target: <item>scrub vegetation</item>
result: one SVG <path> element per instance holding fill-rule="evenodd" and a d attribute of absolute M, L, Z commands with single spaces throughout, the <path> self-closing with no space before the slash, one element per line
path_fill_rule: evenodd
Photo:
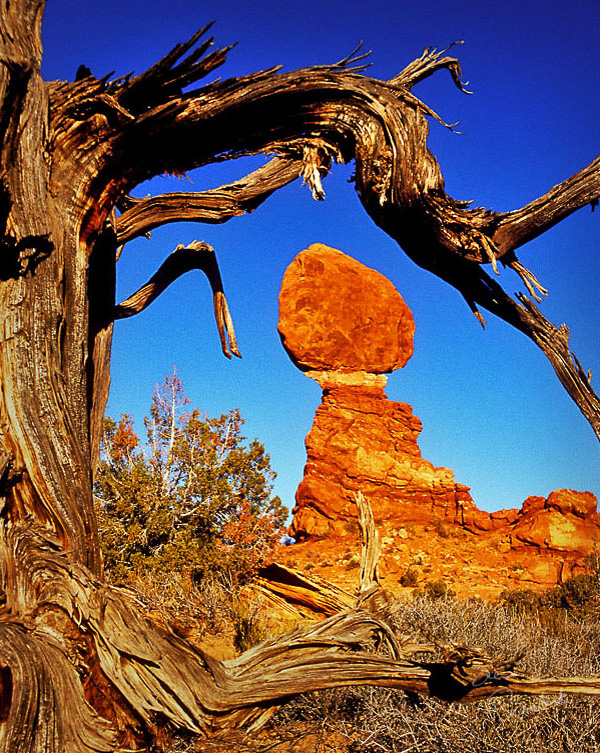
<path fill-rule="evenodd" d="M 174 574 L 198 583 L 204 578 L 225 578 L 231 582 L 240 582 L 250 577 L 261 563 L 272 558 L 282 536 L 287 512 L 279 497 L 271 495 L 275 475 L 263 445 L 256 438 L 248 443 L 242 433 L 243 419 L 237 409 L 212 419 L 204 415 L 196 408 L 190 409 L 180 380 L 175 373 L 155 389 L 148 416 L 144 420 L 146 441 L 142 446 L 130 415 L 124 415 L 117 421 L 105 417 L 100 460 L 95 486 L 100 538 L 107 576 L 115 583 L 122 583 L 132 576 L 152 575 L 154 579 Z"/>

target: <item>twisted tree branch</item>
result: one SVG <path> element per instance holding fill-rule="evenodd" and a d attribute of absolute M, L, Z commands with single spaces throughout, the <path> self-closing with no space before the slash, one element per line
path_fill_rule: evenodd
<path fill-rule="evenodd" d="M 266 165 L 251 173 L 240 180 L 219 188 L 197 193 L 171 193 L 139 200 L 128 200 L 129 205 L 118 218 L 116 227 L 117 241 L 121 245 L 162 225 L 172 222 L 192 221 L 215 224 L 223 223 L 235 216 L 239 216 L 253 211 L 275 191 L 299 177 L 302 171 L 302 164 L 289 158 L 275 157 Z"/>
<path fill-rule="evenodd" d="M 596 157 L 590 164 L 574 175 L 554 187 L 544 195 L 520 209 L 498 215 L 498 227 L 492 236 L 501 256 L 510 252 L 542 234 L 577 210 L 589 204 L 593 206 L 600 196 L 600 157 Z"/>
<path fill-rule="evenodd" d="M 443 68 L 449 71 L 456 85 L 464 91 L 458 60 L 430 49 L 388 82 L 372 80 L 344 67 L 354 62 L 352 56 L 334 66 L 322 66 L 286 73 L 271 70 L 212 84 L 187 94 L 177 90 L 178 81 L 189 84 L 217 59 L 212 57 L 205 66 L 197 61 L 202 45 L 194 52 L 194 45 L 178 48 L 151 72 L 152 94 L 149 101 L 144 76 L 110 85 L 110 97 L 137 116 L 122 124 L 112 143 L 110 171 L 132 185 L 164 170 L 181 171 L 213 161 L 260 152 L 279 152 L 284 162 L 275 161 L 236 184 L 202 194 L 194 199 L 184 194 L 145 200 L 126 209 L 117 225 L 121 243 L 163 222 L 188 218 L 217 223 L 255 206 L 274 189 L 295 177 L 299 158 L 303 161 L 302 174 L 316 198 L 324 198 L 320 177 L 327 172 L 331 159 L 356 160 L 356 187 L 364 207 L 378 225 L 398 242 L 410 258 L 459 290 L 482 324 L 481 306 L 527 335 L 545 353 L 571 397 L 600 437 L 597 395 L 575 368 L 567 374 L 546 345 L 548 334 L 557 329 L 545 322 L 546 340 L 538 335 L 542 315 L 515 301 L 482 268 L 487 263 L 499 274 L 498 261 L 513 269 L 536 301 L 548 291 L 515 255 L 515 249 L 600 195 L 600 158 L 523 209 L 502 213 L 471 207 L 446 195 L 440 167 L 426 146 L 427 117 L 441 118 L 411 92 L 415 85 Z M 215 202 L 223 202 L 224 208 L 215 211 Z M 161 99 L 161 81 L 167 87 Z M 294 159 L 286 167 L 286 157 Z"/>
<path fill-rule="evenodd" d="M 588 377 L 569 351 L 566 330 L 554 330 L 528 299 L 513 300 L 484 269 L 485 263 L 498 270 L 498 258 L 534 285 L 534 279 L 514 254 L 514 248 L 563 217 L 562 201 L 572 208 L 597 200 L 598 161 L 524 209 L 501 215 L 448 197 L 440 167 L 426 146 L 428 116 L 444 121 L 412 93 L 414 85 L 443 68 L 463 88 L 457 59 L 430 50 L 387 83 L 361 76 L 352 56 L 338 64 L 282 73 L 276 69 L 191 88 L 225 60 L 226 50 L 210 51 L 203 30 L 140 76 L 43 85 L 38 74 L 28 92 L 36 117 L 9 114 L 11 82 L 0 66 L 3 137 L 2 168 L 10 169 L 5 144 L 16 150 L 19 127 L 27 121 L 33 160 L 20 153 L 7 185 L 12 203 L 6 218 L 25 240 L 51 230 L 57 245 L 32 277 L 2 283 L 12 336 L 3 340 L 2 440 L 24 474 L 10 487 L 0 523 L 0 560 L 7 605 L 0 626 L 0 682 L 5 690 L 16 677 L 29 688 L 14 694 L 14 750 L 43 752 L 44 736 L 33 732 L 41 708 L 45 730 L 60 730 L 54 747 L 68 753 L 104 750 L 113 740 L 98 716 L 106 717 L 122 742 L 141 744 L 134 731 L 162 724 L 207 734 L 242 725 L 257 729 L 280 702 L 303 690 L 369 683 L 462 701 L 509 693 L 534 694 L 553 692 L 600 694 L 599 678 L 529 678 L 517 672 L 512 661 L 491 659 L 475 649 L 451 646 L 440 661 L 436 648 L 393 636 L 376 598 L 375 553 L 367 539 L 359 604 L 372 611 L 356 609 L 272 640 L 231 661 L 218 663 L 176 636 L 145 621 L 122 593 L 100 583 L 90 486 L 92 449 L 99 422 L 89 420 L 94 397 L 102 393 L 91 372 L 105 374 L 107 347 L 93 338 L 101 324 L 140 312 L 183 272 L 201 267 L 210 279 L 224 352 L 238 353 L 213 251 L 203 243 L 177 249 L 138 292 L 113 309 L 114 247 L 98 244 L 113 206 L 122 201 L 121 242 L 180 215 L 217 222 L 252 208 L 276 188 L 301 173 L 316 198 L 323 198 L 321 181 L 333 159 L 356 162 L 356 188 L 368 213 L 416 262 L 458 289 L 475 312 L 484 307 L 530 337 L 546 354 L 591 423 L 600 415 Z M 280 155 L 256 175 L 204 195 L 192 206 L 184 195 L 132 202 L 122 198 L 143 180 L 163 172 L 178 173 L 213 162 L 259 153 Z M 13 8 L 27 6 L 32 27 L 43 4 L 18 0 L 0 6 L 1 19 L 14 23 Z M 60 653 L 78 666 L 96 712 L 91 712 L 72 672 L 63 674 Z M 24 192 L 20 185 L 29 172 L 36 177 L 35 192 Z M 90 692 L 91 687 L 109 688 L 107 702 Z M 28 33 L 17 53 L 27 60 Z M 51 696 L 62 700 L 47 713 L 45 703 Z M 45 93 L 50 97 L 49 130 L 46 125 Z M 213 204 L 218 198 L 228 205 L 220 211 Z M 89 306 L 91 289 L 102 292 Z M 35 694 L 36 671 L 44 679 Z M 40 55 L 28 55 L 34 69 Z"/>
<path fill-rule="evenodd" d="M 136 315 L 146 308 L 171 284 L 182 275 L 194 269 L 199 269 L 205 273 L 212 289 L 215 318 L 224 355 L 229 359 L 233 355 L 241 358 L 237 343 L 232 319 L 224 292 L 219 268 L 213 248 L 206 243 L 194 241 L 185 248 L 182 244 L 176 248 L 147 282 L 127 299 L 115 307 L 113 316 L 114 320 L 127 318 Z"/>

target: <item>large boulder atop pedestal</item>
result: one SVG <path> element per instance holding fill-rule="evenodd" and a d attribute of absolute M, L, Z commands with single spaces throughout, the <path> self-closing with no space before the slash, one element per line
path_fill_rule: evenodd
<path fill-rule="evenodd" d="M 342 253 L 321 244 L 314 244 L 296 256 L 285 273 L 279 298 L 279 332 L 286 351 L 297 366 L 304 371 L 361 371 L 378 374 L 389 372 L 403 367 L 413 353 L 414 321 L 410 310 L 391 282 L 380 274 Z"/>
<path fill-rule="evenodd" d="M 407 404 L 389 400 L 384 392 L 388 372 L 402 367 L 412 354 L 414 325 L 411 313 L 393 285 L 385 278 L 341 253 L 322 245 L 314 245 L 297 256 L 286 272 L 280 296 L 280 333 L 286 350 L 297 366 L 318 382 L 324 392 L 311 430 L 306 439 L 307 463 L 297 493 L 290 533 L 301 544 L 287 548 L 291 562 L 295 556 L 315 567 L 317 550 L 323 566 L 333 567 L 343 579 L 356 560 L 350 552 L 357 541 L 356 493 L 361 492 L 371 505 L 381 542 L 380 574 L 386 579 L 386 588 L 424 587 L 431 579 L 447 579 L 461 596 L 481 595 L 495 600 L 503 590 L 550 587 L 584 571 L 600 543 L 600 517 L 596 511 L 596 499 L 591 493 L 560 489 L 546 497 L 530 496 L 521 508 L 488 512 L 477 508 L 466 485 L 456 482 L 452 471 L 423 459 L 417 440 L 422 424 Z M 320 544 L 313 550 L 309 547 L 318 538 Z"/>

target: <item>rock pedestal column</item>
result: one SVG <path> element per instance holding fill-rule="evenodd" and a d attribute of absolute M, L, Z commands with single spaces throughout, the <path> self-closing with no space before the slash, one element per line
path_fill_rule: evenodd
<path fill-rule="evenodd" d="M 341 534 L 353 528 L 355 516 L 354 493 L 360 489 L 370 500 L 376 520 L 391 518 L 407 521 L 429 520 L 433 517 L 449 517 L 458 522 L 473 505 L 467 486 L 455 483 L 452 471 L 434 466 L 422 458 L 417 441 L 422 426 L 409 405 L 388 400 L 384 392 L 388 372 L 404 367 L 413 352 L 414 321 L 409 308 L 389 280 L 337 250 L 316 243 L 295 258 L 286 271 L 281 287 L 279 329 L 284 347 L 294 364 L 321 385 L 323 397 L 307 440 L 307 461 L 304 477 L 297 491 L 291 534 L 298 539 Z"/>

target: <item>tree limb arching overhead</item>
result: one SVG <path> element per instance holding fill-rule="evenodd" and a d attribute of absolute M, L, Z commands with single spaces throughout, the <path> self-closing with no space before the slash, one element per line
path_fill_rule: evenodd
<path fill-rule="evenodd" d="M 300 176 L 317 199 L 323 199 L 322 181 L 334 161 L 356 161 L 356 188 L 366 210 L 415 262 L 459 289 L 475 313 L 480 306 L 504 319 L 539 344 L 593 428 L 599 432 L 598 400 L 583 369 L 570 353 L 566 328 L 554 329 L 528 297 L 510 298 L 482 265 L 502 263 L 519 273 L 532 298 L 543 290 L 516 257 L 516 248 L 600 195 L 598 160 L 524 208 L 506 214 L 470 208 L 446 195 L 441 169 L 427 148 L 427 118 L 438 116 L 411 91 L 424 78 L 446 69 L 461 88 L 458 60 L 430 49 L 388 82 L 365 77 L 361 56 L 352 55 L 336 64 L 285 72 L 275 69 L 200 85 L 226 58 L 227 49 L 215 49 L 204 28 L 141 75 L 98 79 L 82 69 L 74 82 L 44 82 L 40 74 L 42 0 L 0 2 L 0 309 L 4 318 L 0 340 L 0 694 L 0 748 L 20 753 L 109 751 L 147 744 L 162 726 L 209 734 L 237 727 L 257 728 L 280 702 L 304 690 L 365 682 L 461 700 L 505 693 L 598 692 L 598 678 L 534 679 L 521 676 L 508 661 L 499 666 L 472 651 L 450 651 L 444 662 L 422 664 L 408 641 L 397 647 L 383 616 L 370 610 L 375 553 L 367 540 L 361 607 L 304 630 L 268 642 L 230 662 L 215 662 L 176 636 L 145 621 L 123 593 L 103 583 L 92 495 L 92 480 L 108 391 L 111 335 L 114 319 L 143 310 L 182 270 L 207 266 L 232 352 L 234 343 L 214 256 L 201 244 L 175 251 L 142 289 L 115 307 L 114 284 L 118 246 L 165 223 L 186 219 L 215 223 L 257 208 L 272 192 Z M 218 161 L 263 153 L 271 162 L 240 181 L 205 193 L 132 199 L 129 192 L 146 179 L 165 172 L 177 174 Z M 386 654 L 372 652 L 380 644 L 388 645 Z"/>
<path fill-rule="evenodd" d="M 203 29 L 140 76 L 108 81 L 89 77 L 73 84 L 50 85 L 51 101 L 61 103 L 61 111 L 70 115 L 69 133 L 92 117 L 103 116 L 102 132 L 89 159 L 94 171 L 85 178 L 90 181 L 102 174 L 100 203 L 114 203 L 124 209 L 115 226 L 120 245 L 165 223 L 187 220 L 217 224 L 256 208 L 271 193 L 301 175 L 317 199 L 324 196 L 321 183 L 333 160 L 356 162 L 356 187 L 364 207 L 377 224 L 396 240 L 413 261 L 455 287 L 483 324 L 480 308 L 488 310 L 528 336 L 546 355 L 566 390 L 600 437 L 600 402 L 569 348 L 567 333 L 548 322 L 531 299 L 539 302 L 547 291 L 517 257 L 516 250 L 580 208 L 596 201 L 600 195 L 600 158 L 523 208 L 503 213 L 472 207 L 445 194 L 442 171 L 426 144 L 429 117 L 442 119 L 412 93 L 421 80 L 445 68 L 462 91 L 458 59 L 430 49 L 387 83 L 363 76 L 362 56 L 349 57 L 337 64 L 289 72 L 273 69 L 183 92 L 224 62 L 227 49 L 209 52 Z M 175 193 L 135 200 L 124 195 L 142 181 L 164 172 L 181 173 L 213 162 L 261 153 L 275 155 L 268 164 L 235 183 L 200 193 Z M 505 293 L 498 281 L 482 266 L 490 264 L 497 275 L 499 263 L 518 273 L 529 297 L 516 299 Z M 56 144 L 65 136 L 61 128 Z"/>

